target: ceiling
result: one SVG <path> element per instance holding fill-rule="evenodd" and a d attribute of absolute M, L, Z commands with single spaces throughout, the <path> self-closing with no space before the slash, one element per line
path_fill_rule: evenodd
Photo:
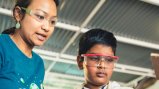
<path fill-rule="evenodd" d="M 44 59 L 46 72 L 45 79 L 44 83 L 47 89 L 72 89 L 76 86 L 81 84 L 84 80 L 83 75 L 83 71 L 78 69 L 76 62 L 76 58 L 78 47 L 79 37 L 90 28 L 101 28 L 110 31 L 114 33 L 118 41 L 117 54 L 120 58 L 114 70 L 114 73 L 111 80 L 116 81 L 120 83 L 125 86 L 134 86 L 138 81 L 146 76 L 154 77 L 154 72 L 153 72 L 150 57 L 151 52 L 159 52 L 159 38 L 158 40 L 159 32 L 159 6 L 151 4 L 138 0 L 60 0 L 61 2 L 58 8 L 58 21 L 56 25 L 54 33 L 51 37 L 43 46 L 34 48 L 34 51 L 38 53 Z M 14 0 L 0 0 L 0 32 L 7 28 L 14 26 L 15 24 L 11 11 L 14 5 Z"/>

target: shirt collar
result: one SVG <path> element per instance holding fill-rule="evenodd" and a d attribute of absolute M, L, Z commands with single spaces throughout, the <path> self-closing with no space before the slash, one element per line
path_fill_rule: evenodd
<path fill-rule="evenodd" d="M 100 89 L 107 89 L 107 85 L 104 85 L 99 88 Z M 85 87 L 83 83 L 83 88 L 81 89 L 91 89 L 86 87 Z"/>

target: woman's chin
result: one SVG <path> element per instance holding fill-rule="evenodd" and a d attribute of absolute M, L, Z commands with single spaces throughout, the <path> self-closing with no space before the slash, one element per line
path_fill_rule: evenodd
<path fill-rule="evenodd" d="M 34 46 L 41 46 L 45 43 L 35 43 Z"/>

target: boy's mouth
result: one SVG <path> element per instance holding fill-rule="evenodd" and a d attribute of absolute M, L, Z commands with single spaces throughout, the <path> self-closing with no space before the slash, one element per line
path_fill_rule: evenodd
<path fill-rule="evenodd" d="M 103 78 L 104 76 L 105 78 L 107 74 L 104 72 L 98 72 L 96 73 L 97 77 Z"/>

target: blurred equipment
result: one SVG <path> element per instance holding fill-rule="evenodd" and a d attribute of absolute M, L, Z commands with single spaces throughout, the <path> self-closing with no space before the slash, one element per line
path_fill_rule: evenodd
<path fill-rule="evenodd" d="M 151 59 L 154 70 L 156 75 L 156 79 L 159 80 L 159 68 L 158 70 L 159 66 L 159 54 L 155 53 L 151 53 Z"/>
<path fill-rule="evenodd" d="M 145 89 L 153 85 L 157 80 L 155 78 L 151 77 L 146 77 L 144 78 L 139 81 L 138 82 L 137 86 L 133 89 Z"/>

